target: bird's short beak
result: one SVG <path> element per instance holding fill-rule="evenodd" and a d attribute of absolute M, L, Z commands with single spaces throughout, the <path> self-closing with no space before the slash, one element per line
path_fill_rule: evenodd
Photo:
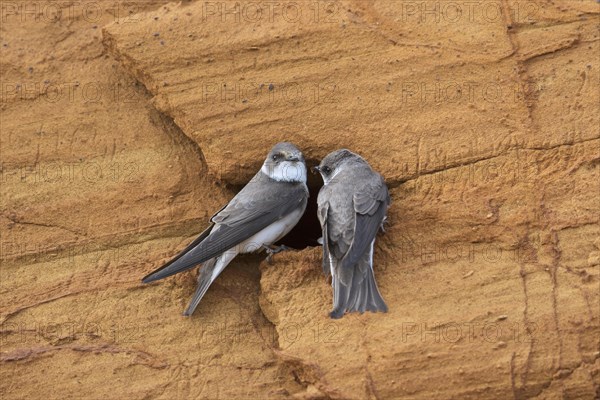
<path fill-rule="evenodd" d="M 311 168 L 311 172 L 314 174 L 318 173 L 319 171 L 320 173 L 320 167 L 318 166 L 314 166 L 312 167 Z"/>
<path fill-rule="evenodd" d="M 301 154 L 299 153 L 293 152 L 291 153 L 286 153 L 286 160 L 289 161 L 293 162 L 297 162 L 301 160 Z"/>

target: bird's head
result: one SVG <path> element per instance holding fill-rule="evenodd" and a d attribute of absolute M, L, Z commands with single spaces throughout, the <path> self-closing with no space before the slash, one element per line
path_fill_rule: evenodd
<path fill-rule="evenodd" d="M 344 168 L 344 166 L 350 162 L 357 161 L 364 161 L 360 156 L 346 149 L 339 149 L 329 154 L 323 159 L 319 165 L 312 168 L 312 172 L 319 172 L 323 179 L 325 185 L 331 182 L 335 176 L 341 172 Z"/>
<path fill-rule="evenodd" d="M 288 142 L 282 142 L 277 144 L 272 148 L 264 162 L 261 171 L 272 179 L 277 181 L 294 182 L 299 182 L 306 183 L 307 174 L 304 157 L 301 151 L 294 145 Z"/>

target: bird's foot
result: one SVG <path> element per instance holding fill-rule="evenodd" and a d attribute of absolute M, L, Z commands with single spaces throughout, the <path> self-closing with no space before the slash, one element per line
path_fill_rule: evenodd
<path fill-rule="evenodd" d="M 273 255 L 283 251 L 289 250 L 291 249 L 287 246 L 283 245 L 278 246 L 268 245 L 264 245 L 262 246 L 268 254 L 266 258 L 267 263 L 271 265 L 272 263 L 272 259 Z"/>
<path fill-rule="evenodd" d="M 333 319 L 339 319 L 343 317 L 344 315 L 344 310 L 342 309 L 333 309 L 329 314 L 330 318 Z"/>
<path fill-rule="evenodd" d="M 385 234 L 386 233 L 386 229 L 385 226 L 388 225 L 389 225 L 389 223 L 387 219 L 387 216 L 385 216 L 380 226 L 380 228 L 381 232 Z"/>

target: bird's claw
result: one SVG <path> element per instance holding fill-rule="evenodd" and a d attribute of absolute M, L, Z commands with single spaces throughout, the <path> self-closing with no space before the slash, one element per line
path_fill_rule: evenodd
<path fill-rule="evenodd" d="M 276 246 L 263 245 L 262 247 L 263 247 L 268 254 L 266 258 L 267 263 L 270 265 L 272 264 L 272 259 L 273 255 L 283 251 L 289 250 L 290 248 L 284 245 Z"/>
<path fill-rule="evenodd" d="M 380 228 L 381 232 L 385 234 L 386 233 L 386 229 L 385 226 L 390 224 L 389 223 L 387 220 L 387 216 L 385 216 L 380 226 Z"/>

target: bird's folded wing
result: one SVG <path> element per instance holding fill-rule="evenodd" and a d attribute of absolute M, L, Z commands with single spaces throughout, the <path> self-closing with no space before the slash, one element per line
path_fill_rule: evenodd
<path fill-rule="evenodd" d="M 307 194 L 305 186 L 300 184 L 289 184 L 284 188 L 278 187 L 274 189 L 271 185 L 262 185 L 256 184 L 251 181 L 229 204 L 211 218 L 211 222 L 216 224 L 207 236 L 197 239 L 172 261 L 144 278 L 142 282 L 147 283 L 167 277 L 191 268 L 221 254 L 251 237 L 274 222 L 300 207 L 305 207 L 307 199 Z M 257 243 L 255 248 L 244 249 L 250 251 L 258 249 L 262 245 Z"/>
<path fill-rule="evenodd" d="M 363 187 L 354 194 L 353 198 L 354 208 L 356 213 L 355 220 L 353 240 L 349 249 L 342 260 L 341 270 L 353 267 L 369 248 L 378 231 L 385 217 L 390 200 L 387 188 L 382 178 L 379 179 Z"/>
<path fill-rule="evenodd" d="M 175 257 L 168 262 L 160 268 L 154 271 L 150 274 L 146 276 L 142 279 L 142 282 L 147 283 L 151 282 L 158 279 L 161 279 L 163 276 L 152 279 L 155 275 L 159 275 L 161 271 L 162 271 L 170 267 L 179 260 L 196 246 L 209 235 L 214 224 L 211 224 L 208 228 L 203 231 L 196 239 Z"/>
<path fill-rule="evenodd" d="M 321 224 L 322 230 L 322 245 L 323 249 L 322 264 L 323 271 L 325 275 L 329 275 L 331 272 L 331 262 L 329 248 L 328 218 L 329 202 L 323 202 L 325 203 L 319 204 L 318 215 L 319 220 Z"/>

